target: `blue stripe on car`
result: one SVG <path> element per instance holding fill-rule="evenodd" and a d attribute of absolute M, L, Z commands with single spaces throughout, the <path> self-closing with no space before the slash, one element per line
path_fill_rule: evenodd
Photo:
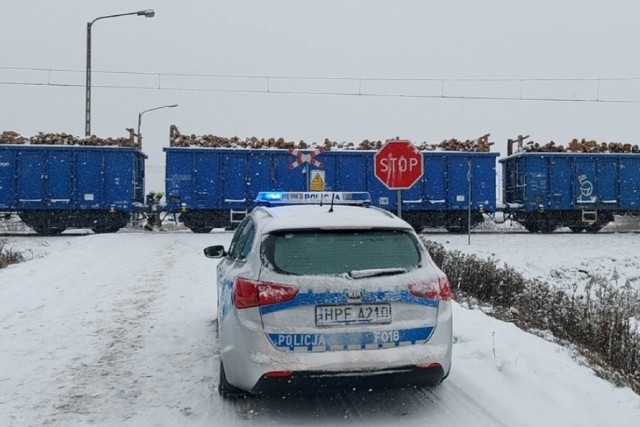
<path fill-rule="evenodd" d="M 260 307 L 261 315 L 308 305 L 325 305 L 355 303 L 400 302 L 424 305 L 437 308 L 439 304 L 438 300 L 419 297 L 413 295 L 407 291 L 389 291 L 365 292 L 362 298 L 356 301 L 347 299 L 345 292 L 326 292 L 316 293 L 311 291 L 304 293 L 300 293 L 293 299 L 285 302 L 272 304 Z"/>
<path fill-rule="evenodd" d="M 421 327 L 410 329 L 341 333 L 268 333 L 267 335 L 271 343 L 280 350 L 303 350 L 310 351 L 351 350 L 370 348 L 372 344 L 377 348 L 382 348 L 386 345 L 397 347 L 404 345 L 412 345 L 424 343 L 429 339 L 434 329 L 433 327 Z"/>

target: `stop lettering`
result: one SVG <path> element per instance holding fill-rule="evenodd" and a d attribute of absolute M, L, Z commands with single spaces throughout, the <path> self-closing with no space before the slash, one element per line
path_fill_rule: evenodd
<path fill-rule="evenodd" d="M 392 140 L 384 144 L 374 157 L 374 172 L 376 177 L 389 189 L 407 189 L 412 187 L 423 175 L 423 155 L 410 141 L 402 140 Z"/>

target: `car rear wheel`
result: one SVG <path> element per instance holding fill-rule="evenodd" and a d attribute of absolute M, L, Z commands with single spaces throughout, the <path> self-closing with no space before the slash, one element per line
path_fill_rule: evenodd
<path fill-rule="evenodd" d="M 220 395 L 224 398 L 232 399 L 243 398 L 248 396 L 247 392 L 232 385 L 228 383 L 225 373 L 224 368 L 222 361 L 221 360 L 220 365 L 219 373 L 220 372 L 219 378 L 218 391 Z"/>

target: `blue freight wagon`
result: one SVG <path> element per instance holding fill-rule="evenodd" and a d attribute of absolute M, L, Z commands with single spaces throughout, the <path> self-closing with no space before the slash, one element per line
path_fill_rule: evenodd
<path fill-rule="evenodd" d="M 205 233 L 215 228 L 232 227 L 253 207 L 256 196 L 260 191 L 312 191 L 319 178 L 323 191 L 369 191 L 374 204 L 393 212 L 397 211 L 397 191 L 387 189 L 374 175 L 374 151 L 338 150 L 315 153 L 311 150 L 300 150 L 298 158 L 287 149 L 245 149 L 164 147 L 166 155 L 166 210 L 170 213 L 180 213 L 180 220 L 194 232 Z M 464 232 L 468 229 L 469 195 L 471 193 L 471 226 L 483 221 L 483 213 L 496 212 L 496 153 L 424 151 L 424 176 L 410 189 L 401 191 L 402 217 L 416 228 L 442 226 L 453 232 Z"/>
<path fill-rule="evenodd" d="M 121 147 L 65 146 L 41 145 L 0 145 L 0 211 L 17 213 L 23 222 L 40 234 L 58 234 L 68 228 L 90 228 L 97 233 L 115 232 L 129 222 L 131 214 L 143 207 L 144 195 L 145 154 L 134 148 Z"/>
<path fill-rule="evenodd" d="M 640 215 L 640 154 L 588 153 L 519 153 L 499 160 L 503 168 L 503 197 L 507 212 L 531 232 L 549 233 L 560 227 L 568 227 L 574 232 L 596 232 L 614 219 L 613 215 Z"/>

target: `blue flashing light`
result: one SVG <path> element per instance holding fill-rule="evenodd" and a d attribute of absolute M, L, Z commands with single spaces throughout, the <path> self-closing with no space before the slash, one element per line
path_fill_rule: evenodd
<path fill-rule="evenodd" d="M 369 205 L 371 202 L 371 195 L 367 192 L 259 192 L 256 198 L 256 202 L 260 205 L 277 205 L 314 204 L 318 204 L 351 205 Z"/>
<path fill-rule="evenodd" d="M 258 194 L 258 200 L 263 199 L 266 201 L 277 201 L 282 200 L 283 196 L 283 192 L 262 192 Z"/>

